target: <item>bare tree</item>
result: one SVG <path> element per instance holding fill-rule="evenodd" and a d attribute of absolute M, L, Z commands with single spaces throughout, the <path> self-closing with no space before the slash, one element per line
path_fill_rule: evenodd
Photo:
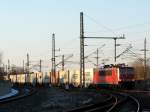
<path fill-rule="evenodd" d="M 132 65 L 135 69 L 135 76 L 136 80 L 144 80 L 144 66 L 143 61 L 135 60 L 132 64 Z M 150 79 L 150 67 L 149 62 L 146 67 L 146 70 L 147 74 L 146 72 L 147 76 L 146 74 L 146 79 Z"/>
<path fill-rule="evenodd" d="M 5 78 L 3 77 L 4 71 L 4 67 L 2 65 L 2 52 L 0 52 L 0 80 L 3 80 Z"/>
<path fill-rule="evenodd" d="M 0 66 L 2 66 L 2 56 L 3 56 L 1 51 L 0 54 Z"/>

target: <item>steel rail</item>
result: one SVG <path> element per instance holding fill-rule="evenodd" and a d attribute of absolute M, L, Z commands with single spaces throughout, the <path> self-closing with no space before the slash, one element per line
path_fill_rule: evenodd
<path fill-rule="evenodd" d="M 130 98 L 134 100 L 137 105 L 137 111 L 135 112 L 140 112 L 140 108 L 141 108 L 139 101 L 134 97 L 130 95 L 129 96 Z"/>
<path fill-rule="evenodd" d="M 125 96 L 126 99 L 123 99 L 118 102 L 110 111 L 106 111 L 108 112 L 112 112 L 117 108 L 123 103 L 128 102 L 126 101 L 130 100 L 134 102 L 137 106 L 137 110 L 134 112 L 140 112 L 140 108 L 141 108 L 139 101 L 134 97 L 129 94 L 120 92 L 116 93 L 113 94 L 120 94 L 118 95 L 117 96 L 121 95 L 119 96 Z M 131 99 L 129 99 L 129 98 L 130 98 Z"/>
<path fill-rule="evenodd" d="M 115 102 L 113 106 L 106 111 L 109 112 L 118 104 L 118 98 L 114 96 L 116 101 Z"/>

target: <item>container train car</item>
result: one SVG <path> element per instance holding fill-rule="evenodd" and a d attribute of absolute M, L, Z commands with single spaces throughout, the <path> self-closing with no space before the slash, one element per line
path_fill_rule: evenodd
<path fill-rule="evenodd" d="M 96 70 L 93 78 L 93 84 L 96 85 L 103 87 L 109 87 L 107 86 L 112 87 L 112 86 L 115 87 L 126 87 L 124 88 L 134 87 L 134 83 L 135 79 L 134 68 L 132 67 L 128 67 L 114 66 L 112 67 L 107 67 L 101 68 Z"/>
<path fill-rule="evenodd" d="M 78 70 L 66 70 L 62 71 L 63 70 L 59 71 L 59 83 L 63 85 L 64 84 L 71 84 L 75 87 L 81 86 L 80 85 L 80 71 Z M 91 84 L 93 83 L 93 79 L 94 69 L 92 68 L 90 69 L 85 69 L 85 86 L 87 87 Z"/>
<path fill-rule="evenodd" d="M 50 83 L 50 73 L 48 72 L 43 73 L 41 72 L 35 72 L 37 73 L 23 74 L 13 74 L 9 76 L 11 81 L 13 84 L 18 83 L 16 84 L 22 85 L 26 84 L 35 86 L 36 85 L 44 85 L 42 84 L 47 85 Z"/>

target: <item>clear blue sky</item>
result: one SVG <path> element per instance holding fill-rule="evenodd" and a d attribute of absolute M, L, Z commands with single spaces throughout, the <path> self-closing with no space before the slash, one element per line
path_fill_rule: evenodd
<path fill-rule="evenodd" d="M 3 61 L 5 64 L 9 58 L 12 64 L 22 65 L 22 59 L 26 60 L 26 54 L 29 53 L 31 57 L 31 60 L 37 60 L 41 59 L 50 61 L 46 63 L 50 63 L 51 53 L 51 36 L 53 32 L 56 34 L 56 46 L 62 50 L 58 54 L 69 54 L 74 53 L 77 61 L 79 61 L 79 37 L 80 33 L 79 24 L 79 15 L 82 10 L 85 14 L 84 18 L 85 22 L 85 35 L 92 36 L 118 36 L 122 34 L 126 35 L 126 40 L 119 40 L 118 43 L 126 44 L 131 43 L 135 49 L 142 49 L 143 47 L 144 38 L 147 37 L 147 41 L 150 42 L 150 33 L 149 35 L 150 27 L 150 6 L 149 8 L 150 1 L 148 0 L 92 0 L 1 0 L 0 3 L 0 51 L 3 52 Z M 113 57 L 113 40 L 99 40 L 98 43 L 96 39 L 96 41 L 85 41 L 89 44 L 97 44 L 100 46 L 104 43 L 108 45 L 104 47 L 107 49 L 103 51 L 106 57 L 111 55 Z M 86 48 L 86 52 L 90 52 L 98 47 L 90 47 Z M 117 51 L 121 53 L 121 50 Z"/>

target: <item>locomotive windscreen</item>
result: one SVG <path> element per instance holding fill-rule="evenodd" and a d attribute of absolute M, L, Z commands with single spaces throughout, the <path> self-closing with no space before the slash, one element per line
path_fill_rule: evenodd
<path fill-rule="evenodd" d="M 111 76 L 112 74 L 112 69 L 101 69 L 99 72 L 100 76 Z"/>

